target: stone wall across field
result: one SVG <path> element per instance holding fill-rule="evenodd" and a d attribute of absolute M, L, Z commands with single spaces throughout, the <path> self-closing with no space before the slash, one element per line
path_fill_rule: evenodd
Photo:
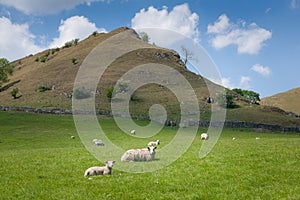
<path fill-rule="evenodd" d="M 251 122 L 233 121 L 217 122 L 203 121 L 195 120 L 191 120 L 183 122 L 179 122 L 178 120 L 169 120 L 163 121 L 158 119 L 157 122 L 163 124 L 167 126 L 178 126 L 182 127 L 195 126 L 206 127 L 213 126 L 218 127 L 222 126 L 228 128 L 251 128 L 263 130 L 269 130 L 287 132 L 295 132 L 300 133 L 300 126 L 295 126 L 291 127 L 271 124 L 267 124 Z M 33 113 L 56 114 L 62 115 L 81 114 L 93 114 L 94 111 L 67 110 L 56 108 L 35 108 L 19 106 L 0 106 L 0 111 L 17 111 Z M 129 116 L 129 115 L 124 116 L 120 114 L 121 117 L 127 118 L 132 117 L 139 120 L 150 120 L 148 116 L 138 115 Z M 96 115 L 97 114 L 102 115 L 112 115 L 112 113 L 108 111 L 97 111 Z M 117 113 L 113 113 L 114 115 L 118 115 Z"/>

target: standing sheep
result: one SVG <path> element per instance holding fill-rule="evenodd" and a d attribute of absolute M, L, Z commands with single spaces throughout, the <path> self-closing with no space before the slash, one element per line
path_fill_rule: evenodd
<path fill-rule="evenodd" d="M 201 136 L 201 140 L 208 140 L 209 136 L 207 133 L 202 133 Z"/>
<path fill-rule="evenodd" d="M 84 176 L 88 176 L 105 175 L 110 175 L 112 174 L 112 170 L 113 164 L 116 162 L 114 161 L 105 161 L 106 165 L 101 167 L 97 166 L 91 167 L 86 170 L 84 174 Z"/>
<path fill-rule="evenodd" d="M 131 161 L 129 162 L 138 161 L 151 161 L 155 159 L 155 151 L 156 147 L 152 146 L 149 146 L 151 147 L 140 149 L 132 149 L 125 152 L 121 158 L 121 161 Z"/>
<path fill-rule="evenodd" d="M 133 135 L 137 134 L 136 133 L 136 130 L 132 130 L 129 132 Z"/>
<path fill-rule="evenodd" d="M 160 144 L 160 140 L 155 140 L 157 141 L 152 141 L 148 143 L 148 147 L 152 146 L 156 146 Z"/>

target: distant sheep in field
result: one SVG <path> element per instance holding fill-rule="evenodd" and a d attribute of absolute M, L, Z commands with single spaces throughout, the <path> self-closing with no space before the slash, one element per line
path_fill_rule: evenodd
<path fill-rule="evenodd" d="M 233 136 L 232 140 L 236 140 L 235 136 L 234 138 Z"/>
<path fill-rule="evenodd" d="M 152 141 L 148 143 L 148 147 L 152 146 L 156 146 L 160 144 L 160 140 L 155 140 L 157 141 Z"/>
<path fill-rule="evenodd" d="M 202 133 L 201 136 L 201 140 L 208 140 L 209 136 L 207 133 Z"/>
<path fill-rule="evenodd" d="M 93 144 L 97 146 L 104 146 L 104 143 L 101 141 L 103 140 L 93 139 Z"/>
<path fill-rule="evenodd" d="M 89 176 L 106 175 L 110 175 L 112 174 L 112 170 L 113 164 L 116 162 L 114 161 L 105 161 L 106 165 L 104 166 L 100 166 L 102 167 L 97 166 L 91 167 L 89 168 L 85 171 L 84 176 Z"/>
<path fill-rule="evenodd" d="M 132 130 L 129 132 L 133 135 L 136 135 L 136 130 Z"/>
<path fill-rule="evenodd" d="M 256 136 L 256 140 L 259 140 L 261 138 L 257 137 Z"/>
<path fill-rule="evenodd" d="M 121 158 L 121 161 L 131 161 L 129 162 L 138 161 L 151 161 L 155 159 L 155 151 L 156 147 L 152 146 L 149 146 L 151 147 L 140 149 L 132 149 L 125 152 Z"/>
<path fill-rule="evenodd" d="M 75 136 L 71 136 L 71 139 L 75 139 Z"/>

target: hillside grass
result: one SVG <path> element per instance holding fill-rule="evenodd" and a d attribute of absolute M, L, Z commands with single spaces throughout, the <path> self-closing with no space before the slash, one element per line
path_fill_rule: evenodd
<path fill-rule="evenodd" d="M 134 174 L 113 170 L 113 176 L 105 176 L 93 177 L 91 181 L 83 176 L 84 170 L 91 166 L 102 165 L 83 146 L 76 132 L 73 121 L 71 116 L 44 115 L 12 112 L 0 112 L 0 199 L 300 199 L 300 156 L 300 136 L 296 134 L 268 133 L 261 133 L 255 132 L 250 129 L 225 129 L 212 152 L 203 159 L 199 160 L 198 153 L 202 143 L 198 135 L 186 153 L 168 167 L 151 173 Z M 101 124 L 110 133 L 115 132 L 119 137 L 113 134 L 109 136 L 111 140 L 121 145 L 126 143 L 126 139 L 111 119 L 100 118 Z M 158 136 L 163 144 L 176 133 L 176 129 L 166 128 Z M 134 143 L 130 140 L 132 146 L 138 145 L 138 140 Z M 139 121 L 143 126 L 148 122 Z M 71 139 L 71 135 L 75 135 L 76 139 Z M 199 129 L 200 133 L 206 129 Z M 237 138 L 233 142 L 232 137 Z"/>

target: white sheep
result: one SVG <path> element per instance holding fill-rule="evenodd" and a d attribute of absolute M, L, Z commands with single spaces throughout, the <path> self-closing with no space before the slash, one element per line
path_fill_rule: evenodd
<path fill-rule="evenodd" d="M 208 140 L 209 136 L 207 133 L 202 133 L 201 136 L 201 140 Z"/>
<path fill-rule="evenodd" d="M 257 137 L 256 136 L 256 140 L 259 140 L 261 138 Z"/>
<path fill-rule="evenodd" d="M 104 143 L 101 141 L 103 140 L 93 139 L 93 141 L 92 141 L 94 145 L 99 146 L 104 146 Z"/>
<path fill-rule="evenodd" d="M 151 161 L 155 159 L 155 151 L 156 147 L 152 146 L 149 146 L 151 147 L 140 149 L 132 149 L 127 151 L 122 155 L 121 160 L 122 161 L 131 161 L 129 162 L 138 161 Z"/>
<path fill-rule="evenodd" d="M 133 135 L 137 134 L 136 133 L 136 130 L 132 130 L 129 132 Z"/>
<path fill-rule="evenodd" d="M 104 166 L 100 166 L 102 167 L 97 166 L 91 167 L 86 170 L 84 174 L 84 176 L 88 176 L 105 175 L 110 175 L 112 174 L 112 170 L 113 164 L 116 162 L 114 161 L 105 161 L 106 165 Z"/>
<path fill-rule="evenodd" d="M 233 136 L 232 140 L 236 140 L 235 136 L 234 138 Z"/>
<path fill-rule="evenodd" d="M 148 143 L 148 147 L 152 146 L 156 146 L 160 144 L 160 140 L 155 140 L 157 141 L 152 141 Z"/>
<path fill-rule="evenodd" d="M 71 136 L 71 139 L 75 139 L 75 136 Z"/>

